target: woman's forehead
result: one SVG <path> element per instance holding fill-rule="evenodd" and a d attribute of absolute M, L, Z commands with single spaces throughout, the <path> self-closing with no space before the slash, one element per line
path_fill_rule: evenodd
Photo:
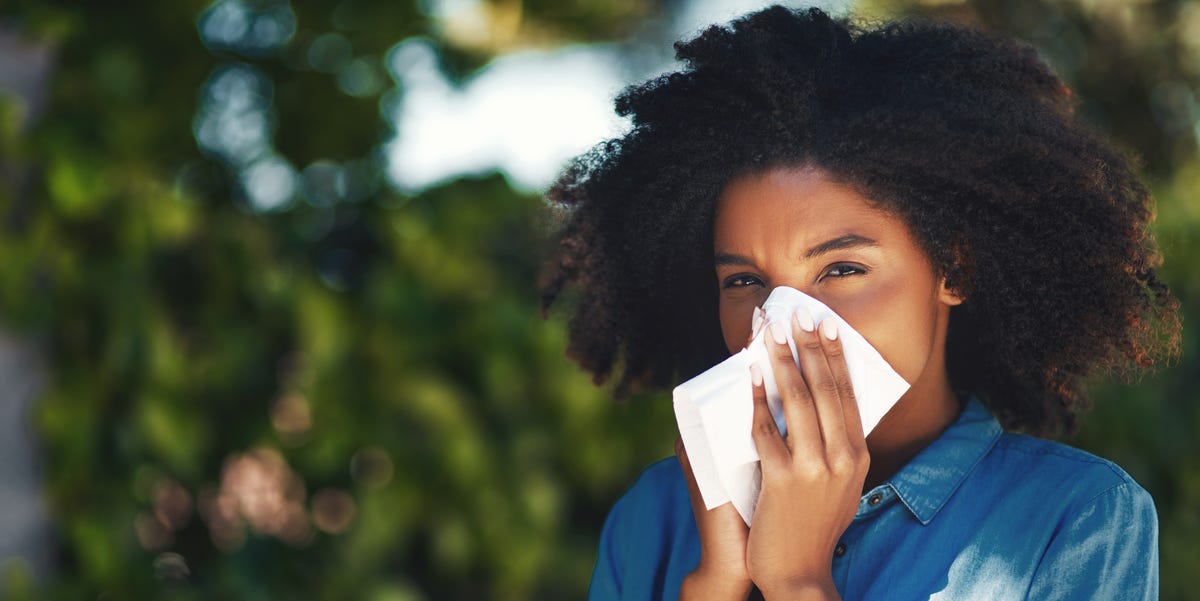
<path fill-rule="evenodd" d="M 848 236 L 856 236 L 868 238 L 887 237 L 898 228 L 907 236 L 906 226 L 892 214 L 880 208 L 853 188 L 833 181 L 819 171 L 791 168 L 780 168 L 737 179 L 725 189 L 718 203 L 714 225 L 714 243 L 718 248 L 744 245 L 757 241 L 770 243 L 785 239 L 805 248 Z"/>

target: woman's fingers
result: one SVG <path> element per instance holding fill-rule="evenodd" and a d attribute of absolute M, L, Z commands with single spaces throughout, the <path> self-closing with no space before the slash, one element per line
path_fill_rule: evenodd
<path fill-rule="evenodd" d="M 812 326 L 813 320 L 802 307 L 793 316 L 793 330 L 800 361 L 801 371 L 811 391 L 827 459 L 831 461 L 843 459 L 842 455 L 847 454 L 849 446 L 842 405 L 836 380 L 830 366 L 831 361 L 844 361 L 839 340 L 837 340 L 836 322 L 828 317 L 821 323 L 819 329 Z M 827 354 L 832 351 L 837 355 L 832 357 Z"/>
<path fill-rule="evenodd" d="M 773 466 L 785 465 L 789 457 L 788 448 L 778 430 L 777 425 L 771 413 L 767 403 L 767 397 L 760 368 L 756 364 L 751 366 L 751 377 L 753 404 L 753 423 L 752 436 L 758 453 L 765 469 L 769 469 Z"/>
<path fill-rule="evenodd" d="M 778 388 L 788 429 L 787 446 L 793 455 L 799 454 L 810 457 L 815 457 L 822 453 L 822 442 L 817 413 L 814 406 L 814 397 L 805 378 L 797 367 L 786 338 L 786 325 L 779 322 L 773 322 L 768 325 L 767 349 L 776 383 Z"/>
<path fill-rule="evenodd" d="M 801 308 L 793 314 L 790 325 L 799 360 L 799 368 L 787 343 L 786 329 L 778 322 L 768 323 L 767 348 L 789 430 L 785 445 L 794 459 L 823 461 L 825 467 L 839 471 L 853 470 L 857 464 L 856 458 L 865 455 L 866 449 L 859 412 L 835 319 L 827 318 L 818 326 L 806 309 Z M 755 399 L 755 432 L 776 430 L 766 408 L 765 392 L 761 392 L 764 420 L 758 419 L 759 399 Z"/>
<path fill-rule="evenodd" d="M 842 339 L 836 328 L 836 323 L 830 318 L 822 322 L 820 330 L 821 334 L 820 339 L 825 351 L 826 360 L 836 386 L 837 395 L 840 400 L 840 412 L 842 416 L 846 438 L 849 445 L 858 450 L 865 452 L 866 448 L 861 418 L 850 375 L 843 352 Z"/>

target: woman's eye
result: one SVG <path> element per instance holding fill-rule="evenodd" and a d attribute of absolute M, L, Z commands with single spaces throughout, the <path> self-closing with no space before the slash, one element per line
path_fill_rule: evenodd
<path fill-rule="evenodd" d="M 852 264 L 835 264 L 826 271 L 822 279 L 825 277 L 845 277 L 851 275 L 867 273 L 863 268 L 862 268 Z"/>
<path fill-rule="evenodd" d="M 737 288 L 758 285 L 763 285 L 762 281 L 758 278 L 754 276 L 742 274 L 729 277 L 723 282 L 723 288 Z"/>

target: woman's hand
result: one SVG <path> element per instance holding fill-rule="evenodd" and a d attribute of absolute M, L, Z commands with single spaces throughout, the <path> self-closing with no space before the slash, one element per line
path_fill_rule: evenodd
<path fill-rule="evenodd" d="M 826 319 L 818 330 L 804 309 L 793 315 L 791 326 L 800 361 L 798 370 L 785 339 L 785 324 L 771 323 L 766 342 L 788 429 L 787 440 L 782 438 L 770 413 L 759 365 L 752 367 L 754 414 L 753 438 L 761 461 L 762 487 L 747 540 L 746 564 L 750 577 L 768 599 L 838 599 L 831 572 L 834 547 L 854 517 L 870 462 L 854 393 L 834 320 Z"/>
<path fill-rule="evenodd" d="M 746 562 L 748 526 L 730 502 L 708 511 L 700 493 L 681 438 L 676 441 L 675 450 L 686 478 L 692 508 L 701 542 L 701 558 L 698 567 L 685 577 L 679 596 L 681 601 L 720 600 L 745 600 L 752 585 Z"/>
<path fill-rule="evenodd" d="M 788 439 L 783 440 L 769 411 L 759 365 L 751 367 L 755 425 L 752 433 L 761 461 L 762 487 L 750 529 L 730 503 L 710 510 L 705 508 L 681 439 L 676 441 L 676 451 L 685 475 L 701 541 L 701 560 L 697 568 L 684 579 L 680 600 L 745 599 L 754 583 L 767 599 L 838 599 L 831 572 L 833 549 L 855 514 L 870 461 L 857 406 L 834 320 L 825 321 L 819 331 L 804 310 L 792 318 L 791 327 L 801 363 L 798 369 L 786 341 L 785 324 L 772 324 L 766 342 L 789 431 Z M 757 312 L 751 340 L 756 336 L 761 314 Z"/>
<path fill-rule="evenodd" d="M 746 599 L 752 585 L 746 562 L 748 527 L 730 502 L 708 511 L 699 491 L 682 439 L 678 438 L 675 445 L 675 450 L 687 482 L 691 504 L 701 542 L 701 558 L 698 567 L 685 578 L 680 593 L 680 601 L 689 601 L 731 599 L 742 601 Z M 752 330 L 746 345 L 754 340 L 763 324 L 763 311 L 756 307 L 752 321 Z"/>

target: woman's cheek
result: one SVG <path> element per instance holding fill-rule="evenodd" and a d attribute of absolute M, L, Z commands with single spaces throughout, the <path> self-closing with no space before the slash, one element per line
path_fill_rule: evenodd
<path fill-rule="evenodd" d="M 889 286 L 879 286 L 869 291 L 863 290 L 860 294 L 834 300 L 827 304 L 874 347 L 901 377 L 911 384 L 923 373 L 928 354 L 932 323 L 927 323 L 926 311 L 915 310 L 913 300 Z"/>
<path fill-rule="evenodd" d="M 879 342 L 873 342 L 869 336 L 868 339 L 889 365 L 909 384 L 915 383 L 922 373 L 925 355 L 916 349 L 920 342 L 913 337 L 914 332 L 899 340 L 894 339 L 889 336 L 876 336 Z"/>
<path fill-rule="evenodd" d="M 755 309 L 763 304 L 769 295 L 770 290 L 764 287 L 755 287 L 747 290 L 727 291 L 720 293 L 718 304 L 719 317 L 723 338 L 731 355 L 736 353 L 745 347 L 752 330 L 752 321 Z"/>
<path fill-rule="evenodd" d="M 751 330 L 751 323 L 753 307 L 743 313 L 739 310 L 740 304 L 733 304 L 722 301 L 719 310 L 720 320 L 723 337 L 730 354 L 734 354 L 743 348 Z"/>

